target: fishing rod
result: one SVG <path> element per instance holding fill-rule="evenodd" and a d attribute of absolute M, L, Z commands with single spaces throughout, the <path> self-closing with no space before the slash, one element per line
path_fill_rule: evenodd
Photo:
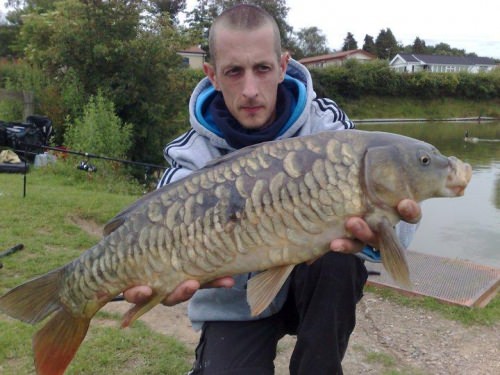
<path fill-rule="evenodd" d="M 87 158 L 92 158 L 118 162 L 125 164 L 135 165 L 145 167 L 163 169 L 167 169 L 168 167 L 161 165 L 154 164 L 150 163 L 138 162 L 129 160 L 114 158 L 106 156 L 98 155 L 86 152 L 75 151 L 59 147 L 54 147 L 41 145 L 37 145 L 21 142 L 18 143 L 18 144 L 27 148 L 28 147 L 36 148 L 71 154 L 76 155 L 83 156 Z M 14 151 L 26 153 L 26 150 L 15 149 Z M 36 155 L 36 153 L 27 151 L 27 153 Z"/>
<path fill-rule="evenodd" d="M 24 158 L 25 166 L 23 174 L 23 197 L 26 197 L 26 179 L 27 167 L 26 154 L 34 155 L 38 154 L 29 150 L 27 148 L 48 150 L 75 155 L 83 156 L 88 159 L 92 158 L 118 162 L 124 164 L 139 166 L 144 167 L 146 170 L 145 177 L 147 174 L 149 169 L 153 169 L 155 168 L 163 170 L 169 168 L 165 166 L 150 163 L 138 162 L 129 160 L 114 158 L 106 156 L 98 155 L 86 152 L 81 152 L 59 147 L 54 147 L 42 145 L 38 145 L 22 142 L 17 142 L 15 146 L 23 146 L 25 149 L 18 149 L 14 148 L 15 152 L 23 153 L 25 156 Z M 90 172 L 95 172 L 96 168 L 88 163 L 82 161 L 76 168 Z M 144 180 L 148 180 L 146 176 Z"/>
<path fill-rule="evenodd" d="M 12 254 L 16 252 L 17 251 L 21 250 L 25 247 L 24 246 L 21 242 L 21 244 L 18 244 L 4 251 L 0 252 L 0 258 L 2 258 Z M 0 261 L 0 268 L 3 268 L 3 265 Z"/>

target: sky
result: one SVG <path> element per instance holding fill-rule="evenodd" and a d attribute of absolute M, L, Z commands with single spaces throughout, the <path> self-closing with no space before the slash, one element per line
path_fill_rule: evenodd
<path fill-rule="evenodd" d="M 443 42 L 449 44 L 451 48 L 464 49 L 468 54 L 473 52 L 482 57 L 491 57 L 500 59 L 500 0 L 478 0 L 461 2 L 448 0 L 422 0 L 411 2 L 392 0 L 346 0 L 342 1 L 322 0 L 287 0 L 287 4 L 290 9 L 286 22 L 297 31 L 302 28 L 316 26 L 327 36 L 328 46 L 339 51 L 348 32 L 352 33 L 361 49 L 366 34 L 371 35 L 375 40 L 382 29 L 390 28 L 397 41 L 405 45 L 412 44 L 417 36 L 429 46 Z"/>
<path fill-rule="evenodd" d="M 412 44 L 417 36 L 429 46 L 443 42 L 449 44 L 451 48 L 463 49 L 468 53 L 475 53 L 479 56 L 500 59 L 500 0 L 479 0 L 460 2 L 453 0 L 420 0 L 413 2 L 406 2 L 399 0 L 345 0 L 341 1 L 329 0 L 286 0 L 289 8 L 287 23 L 297 31 L 302 28 L 315 26 L 319 28 L 327 38 L 328 47 L 339 51 L 348 32 L 352 33 L 361 49 L 366 34 L 371 35 L 375 40 L 382 29 L 390 28 L 397 41 L 404 45 Z M 195 0 L 187 0 L 188 9 L 198 2 Z M 0 0 L 0 12 L 4 13 L 4 0 Z"/>

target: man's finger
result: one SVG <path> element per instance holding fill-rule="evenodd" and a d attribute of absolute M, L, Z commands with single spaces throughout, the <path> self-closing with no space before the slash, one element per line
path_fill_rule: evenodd
<path fill-rule="evenodd" d="M 164 305 L 169 306 L 184 302 L 190 299 L 193 295 L 200 287 L 199 281 L 193 280 L 188 280 L 183 282 L 175 288 L 173 292 L 168 295 L 162 302 Z"/>
<path fill-rule="evenodd" d="M 184 302 L 190 299 L 198 289 L 203 288 L 209 288 L 222 287 L 229 288 L 234 285 L 234 279 L 231 277 L 222 277 L 205 284 L 201 286 L 199 282 L 195 280 L 187 280 L 183 282 L 176 287 L 173 292 L 168 295 L 162 302 L 164 305 L 171 306 L 180 303 Z"/>
<path fill-rule="evenodd" d="M 361 251 L 365 244 L 373 244 L 377 242 L 377 236 L 363 219 L 359 217 L 351 217 L 346 220 L 345 226 L 346 230 L 353 238 L 343 238 L 335 239 L 331 242 L 330 247 L 332 251 L 351 254 Z"/>
<path fill-rule="evenodd" d="M 420 205 L 416 202 L 412 200 L 408 199 L 402 199 L 398 204 L 397 209 L 404 221 L 411 223 L 419 223 L 422 214 Z"/>
<path fill-rule="evenodd" d="M 347 219 L 345 226 L 346 230 L 357 240 L 365 244 L 372 244 L 377 241 L 377 237 L 375 233 L 371 229 L 366 222 L 366 221 L 359 217 L 352 217 Z"/>
<path fill-rule="evenodd" d="M 361 242 L 357 240 L 352 239 L 340 238 L 341 239 L 336 239 L 332 241 L 330 245 L 330 249 L 335 252 L 338 252 L 348 254 L 352 254 L 361 251 L 364 246 L 365 245 Z"/>
<path fill-rule="evenodd" d="M 137 304 L 141 304 L 145 302 L 151 298 L 153 292 L 151 288 L 147 286 L 135 286 L 124 291 L 123 293 L 125 300 L 131 303 Z"/>
<path fill-rule="evenodd" d="M 221 287 L 226 288 L 230 288 L 234 286 L 235 282 L 233 278 L 229 276 L 225 277 L 223 277 L 216 279 L 201 286 L 201 288 L 216 288 Z"/>

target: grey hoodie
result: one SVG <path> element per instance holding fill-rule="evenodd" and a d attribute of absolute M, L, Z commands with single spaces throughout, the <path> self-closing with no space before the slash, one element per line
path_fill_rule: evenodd
<path fill-rule="evenodd" d="M 221 131 L 213 121 L 206 109 L 216 93 L 209 80 L 205 78 L 195 87 L 190 100 L 189 107 L 191 130 L 169 143 L 164 150 L 164 156 L 171 166 L 164 174 L 160 181 L 159 186 L 175 181 L 204 166 L 210 161 L 234 150 L 225 139 Z M 327 130 L 341 130 L 355 128 L 347 116 L 331 99 L 317 98 L 313 88 L 310 73 L 304 66 L 292 59 L 289 63 L 284 83 L 287 89 L 293 93 L 294 101 L 289 118 L 275 139 L 281 139 L 311 134 Z M 204 321 L 235 321 L 259 319 L 270 316 L 281 309 L 288 293 L 288 281 L 283 287 L 275 299 L 265 311 L 256 317 L 251 317 L 250 310 L 246 300 L 246 284 L 252 273 L 235 276 L 235 285 L 232 289 L 219 288 L 198 290 L 190 300 L 188 314 L 195 329 L 199 329 Z M 400 231 L 403 244 L 407 245 L 414 231 L 413 227 L 406 225 Z"/>

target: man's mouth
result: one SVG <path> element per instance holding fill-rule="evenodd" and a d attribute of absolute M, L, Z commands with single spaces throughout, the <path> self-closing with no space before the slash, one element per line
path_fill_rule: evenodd
<path fill-rule="evenodd" d="M 250 114 L 254 114 L 260 111 L 263 107 L 264 106 L 258 105 L 254 105 L 250 106 L 242 106 L 241 108 L 245 113 Z"/>
<path fill-rule="evenodd" d="M 253 114 L 258 112 L 263 107 L 259 106 L 253 106 L 251 107 L 242 107 L 243 111 L 247 112 L 245 113 Z"/>

